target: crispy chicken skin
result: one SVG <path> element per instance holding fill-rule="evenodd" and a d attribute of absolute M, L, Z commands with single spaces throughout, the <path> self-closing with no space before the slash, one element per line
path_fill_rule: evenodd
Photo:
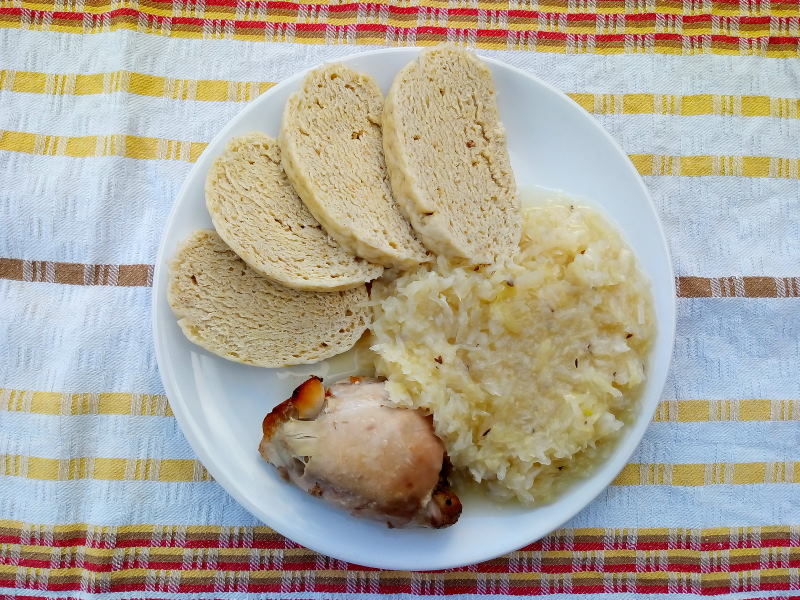
<path fill-rule="evenodd" d="M 392 528 L 412 525 L 437 528 L 446 527 L 456 522 L 461 512 L 460 500 L 450 489 L 447 480 L 448 462 L 441 442 L 434 433 L 431 419 L 418 411 L 390 407 L 384 382 L 376 379 L 353 377 L 333 384 L 326 392 L 320 378 L 312 377 L 294 390 L 291 398 L 280 404 L 265 417 L 259 451 L 263 458 L 277 468 L 283 477 L 314 496 L 320 497 L 357 515 L 382 520 Z"/>

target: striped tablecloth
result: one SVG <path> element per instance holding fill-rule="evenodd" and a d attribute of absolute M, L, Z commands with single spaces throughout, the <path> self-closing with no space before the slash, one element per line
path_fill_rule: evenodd
<path fill-rule="evenodd" d="M 543 595 L 604 598 L 724 596 L 737 599 L 800 596 L 800 5 L 797 0 L 412 0 L 338 4 L 248 0 L 0 0 L 0 509 L 0 596 L 107 598 L 339 598 Z M 190 165 L 224 123 L 273 83 L 315 63 L 382 45 L 431 44 L 444 40 L 464 43 L 551 82 L 596 116 L 629 154 L 650 188 L 667 231 L 678 277 L 679 319 L 673 370 L 654 422 L 630 463 L 611 487 L 560 532 L 500 559 L 460 570 L 435 573 L 380 572 L 338 562 L 299 547 L 257 523 L 216 484 L 196 460 L 176 425 L 157 373 L 149 324 L 152 265 L 165 218 Z"/>

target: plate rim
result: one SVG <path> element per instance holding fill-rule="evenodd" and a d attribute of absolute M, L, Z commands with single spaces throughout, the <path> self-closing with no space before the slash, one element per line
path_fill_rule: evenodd
<path fill-rule="evenodd" d="M 351 564 L 386 570 L 438 570 L 456 568 L 496 558 L 543 538 L 562 526 L 590 504 L 605 490 L 628 463 L 633 453 L 640 444 L 658 406 L 657 399 L 648 405 L 642 404 L 634 422 L 626 426 L 634 432 L 617 442 L 608 459 L 615 457 L 620 464 L 587 490 L 586 499 L 569 508 L 541 534 L 519 544 L 516 540 L 497 552 L 481 554 L 480 550 L 471 552 L 470 556 L 456 560 L 444 559 L 431 568 L 401 564 L 381 556 L 368 563 L 353 559 L 348 552 L 334 553 L 321 549 L 313 536 L 287 535 L 280 526 L 259 515 L 262 511 L 239 493 L 234 481 L 214 459 L 214 453 L 199 434 L 188 406 L 175 379 L 174 370 L 161 368 L 168 364 L 160 335 L 159 318 L 161 314 L 159 291 L 168 275 L 169 258 L 165 256 L 168 241 L 166 233 L 170 228 L 193 180 L 198 176 L 203 157 L 222 140 L 229 137 L 229 132 L 245 113 L 257 110 L 257 106 L 271 95 L 302 78 L 305 74 L 323 64 L 348 61 L 367 56 L 394 53 L 420 54 L 424 47 L 404 47 L 384 48 L 353 53 L 320 62 L 296 72 L 248 103 L 226 122 L 198 157 L 185 177 L 174 200 L 161 232 L 151 288 L 151 328 L 158 371 L 168 400 L 181 431 L 198 459 L 224 491 L 257 520 L 287 538 L 315 552 L 343 560 Z M 622 158 L 626 169 L 634 178 L 653 215 L 659 238 L 659 245 L 667 264 L 671 297 L 668 308 L 668 323 L 657 322 L 658 329 L 665 334 L 669 352 L 664 365 L 662 383 L 653 392 L 654 397 L 662 397 L 672 365 L 676 332 L 677 304 L 674 267 L 663 225 L 649 190 L 627 154 L 597 119 L 562 91 L 538 77 L 502 60 L 478 54 L 480 60 L 499 68 L 509 70 L 522 77 L 532 80 L 580 110 Z M 610 463 L 607 459 L 592 468 L 591 476 Z M 655 345 L 651 350 L 651 357 L 656 349 Z"/>

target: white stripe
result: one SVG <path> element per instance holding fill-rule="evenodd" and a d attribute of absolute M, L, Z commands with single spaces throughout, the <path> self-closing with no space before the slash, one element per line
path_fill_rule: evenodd
<path fill-rule="evenodd" d="M 774 299 L 679 299 L 678 304 L 678 323 L 672 369 L 665 388 L 665 399 L 723 398 L 730 399 L 755 398 L 779 399 L 800 397 L 800 380 L 797 376 L 797 341 L 800 337 L 800 301 L 792 299 L 778 301 Z"/>
<path fill-rule="evenodd" d="M 67 157 L 47 157 L 0 152 L 6 168 L 0 170 L 0 216 L 4 221 L 6 235 L 0 236 L 0 256 L 83 263 L 116 264 L 153 263 L 161 232 L 173 198 L 191 165 L 182 162 L 154 160 L 148 161 L 109 157 L 87 160 Z M 792 230 L 794 222 L 784 217 L 792 211 L 800 192 L 800 181 L 741 177 L 645 177 L 665 228 L 677 274 L 713 277 L 734 274 L 789 276 L 796 275 L 800 253 L 800 235 Z M 26 175 L 35 172 L 49 173 L 43 181 Z M 24 200 L 26 210 L 11 211 Z"/>
<path fill-rule="evenodd" d="M 0 99 L 5 109 L 0 114 L 0 129 L 14 130 L 22 123 L 26 123 L 26 131 L 47 135 L 76 136 L 121 134 L 191 141 L 207 142 L 244 107 L 244 103 L 177 100 L 117 93 L 79 96 L 54 96 L 39 94 L 0 92 Z M 713 115 L 689 116 L 638 114 L 629 115 L 614 114 L 595 116 L 628 153 L 679 155 L 699 154 L 777 156 L 784 158 L 800 158 L 800 148 L 796 142 L 800 135 L 800 120 L 788 120 L 768 117 L 756 118 Z M 120 122 L 119 115 L 128 112 L 132 116 Z M 277 136 L 278 131 L 265 131 L 269 135 Z"/>
<path fill-rule="evenodd" d="M 162 228 L 179 187 L 191 165 L 183 162 L 158 160 L 140 161 L 126 158 L 102 157 L 89 160 L 69 157 L 50 157 L 0 152 L 0 220 L 3 224 L 3 233 L 0 237 L 0 257 L 6 257 L 97 264 L 153 264 Z M 30 174 L 47 174 L 38 177 Z"/>
<path fill-rule="evenodd" d="M 25 455 L 59 459 L 86 456 L 92 457 L 193 459 L 194 455 L 184 438 L 174 417 L 162 417 L 121 415 L 53 415 L 0 411 L 0 431 L 7 432 L 0 440 L 0 454 Z M 799 425 L 795 422 L 760 422 L 720 421 L 683 423 L 665 422 L 652 423 L 630 462 L 637 463 L 693 464 L 698 463 L 787 462 L 796 459 L 795 434 Z M 65 439 L 81 439 L 80 453 L 59 442 Z M 682 440 L 681 444 L 675 444 L 676 439 Z M 741 440 L 731 445 L 730 440 Z"/>
<path fill-rule="evenodd" d="M 751 526 L 757 523 L 773 524 L 792 523 L 788 515 L 796 514 L 800 507 L 800 484 L 754 484 L 750 485 L 723 485 L 688 487 L 668 486 L 613 486 L 608 488 L 564 527 L 571 528 L 606 527 L 673 528 Z M 645 505 L 653 510 L 644 510 Z"/>
<path fill-rule="evenodd" d="M 676 274 L 712 277 L 735 275 L 793 276 L 799 271 L 800 233 L 795 220 L 785 218 L 795 210 L 800 196 L 800 181 L 761 178 L 757 179 L 740 177 L 676 177 L 654 176 L 645 178 L 665 230 Z"/>
<path fill-rule="evenodd" d="M 176 525 L 193 525 L 254 526 L 262 524 L 236 502 L 215 482 L 104 481 L 100 480 L 53 481 L 34 480 L 7 476 L 0 487 L 0 512 L 4 519 L 40 523 L 89 523 L 99 525 L 125 525 L 140 523 L 150 523 Z"/>
<path fill-rule="evenodd" d="M 215 482 L 168 482 L 87 480 L 69 481 L 46 481 L 7 477 L 0 488 L 0 510 L 4 519 L 41 523 L 67 523 L 86 522 L 98 525 L 124 525 L 134 523 L 153 523 L 175 525 L 252 526 L 261 524 L 240 506 Z M 693 487 L 659 486 L 613 486 L 601 493 L 595 501 L 564 526 L 568 528 L 654 528 L 671 527 L 675 528 L 749 526 L 755 523 L 780 524 L 790 522 L 800 509 L 800 484 L 755 484 L 751 485 L 721 485 Z M 659 507 L 657 510 L 642 510 L 643 506 Z"/>
<path fill-rule="evenodd" d="M 656 422 L 651 424 L 637 449 L 629 462 L 636 463 L 690 464 L 704 463 L 783 462 L 797 460 L 797 438 L 800 422 L 795 421 L 777 422 L 767 422 L 720 421 L 683 423 L 671 422 Z M 676 445 L 676 440 L 682 441 Z"/>
<path fill-rule="evenodd" d="M 208 40 L 168 38 L 122 30 L 115 32 L 80 36 L 70 33 L 8 29 L 4 31 L 5 44 L 17 51 L 0 54 L 0 69 L 54 73 L 103 72 L 122 70 L 145 73 L 167 78 L 239 81 L 278 81 L 321 62 L 380 48 L 382 46 L 270 43 L 267 61 L 263 45 L 246 41 L 216 40 L 209 44 Z M 135 47 L 137 52 L 108 52 L 109 48 Z M 34 48 L 48 47 L 48 53 L 33 52 Z"/>
<path fill-rule="evenodd" d="M 249 81 L 279 81 L 300 70 L 349 55 L 374 50 L 379 46 L 270 43 L 267 61 L 263 45 L 245 41 L 167 38 L 127 31 L 80 36 L 68 33 L 29 31 L 9 28 L 4 33 L 5 45 L 16 50 L 0 54 L 0 69 L 64 73 L 127 70 L 174 78 Z M 645 54 L 610 55 L 549 53 L 543 52 L 478 50 L 479 54 L 497 58 L 533 74 L 567 92 L 613 93 L 697 93 L 796 97 L 796 66 L 791 59 L 765 59 L 760 57 L 709 55 L 681 56 Z M 136 48 L 138 52 L 108 52 L 109 48 Z M 732 76 L 739 73 L 758 73 L 758 77 Z M 36 51 L 44 46 L 49 52 Z"/>
<path fill-rule="evenodd" d="M 154 362 L 149 316 L 150 289 L 70 286 L 53 284 L 2 281 L 0 285 L 0 300 L 5 310 L 0 313 L 0 328 L 6 327 L 13 344 L 0 364 L 0 380 L 8 388 L 52 390 L 67 392 L 113 392 L 162 393 L 162 388 Z M 665 388 L 665 399 L 725 398 L 730 399 L 753 398 L 779 399 L 800 397 L 800 383 L 794 367 L 795 340 L 800 339 L 800 313 L 797 300 L 755 299 L 679 299 L 678 304 L 678 326 L 672 372 Z M 41 286 L 49 286 L 50 293 L 42 295 Z M 729 357 L 732 348 L 736 353 L 736 361 Z M 22 321 L 14 315 L 23 315 L 27 317 Z"/>
<path fill-rule="evenodd" d="M 185 440 L 175 419 L 171 417 L 116 415 L 68 415 L 62 416 L 0 411 L 0 430 L 5 433 L 0 439 L 0 454 L 22 455 L 61 459 L 82 457 L 184 459 L 195 459 L 194 454 Z M 64 440 L 80 440 L 80 446 L 73 446 Z"/>
<path fill-rule="evenodd" d="M 789 120 L 767 117 L 759 118 L 710 115 L 687 116 L 646 114 L 594 115 L 628 154 L 687 155 L 715 155 L 776 156 L 784 158 L 800 158 L 800 148 L 797 143 L 800 133 L 800 120 Z"/>
<path fill-rule="evenodd" d="M 41 94 L 10 92 L 0 92 L 0 99 L 5 109 L 0 115 L 0 130 L 15 130 L 25 123 L 27 132 L 63 136 L 77 136 L 123 134 L 137 136 L 205 142 L 210 141 L 222 127 L 247 104 L 239 102 L 216 102 L 180 100 L 123 93 L 55 96 Z M 127 113 L 130 117 L 122 120 L 118 117 Z M 278 132 L 266 132 L 274 135 Z"/>
<path fill-rule="evenodd" d="M 63 392 L 110 392 L 160 393 L 162 389 L 154 358 L 149 311 L 150 288 L 89 287 L 53 284 L 0 281 L 0 331 L 6 332 L 9 345 L 2 352 L 4 358 L 0 363 L 0 380 L 4 387 L 19 389 L 56 390 Z"/>

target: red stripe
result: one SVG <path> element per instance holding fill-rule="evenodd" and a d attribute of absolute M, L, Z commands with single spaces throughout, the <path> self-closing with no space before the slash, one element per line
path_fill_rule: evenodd
<path fill-rule="evenodd" d="M 591 13 L 561 13 L 557 11 L 542 11 L 519 9 L 511 9 L 485 10 L 473 8 L 414 6 L 398 6 L 391 4 L 369 2 L 365 3 L 351 2 L 340 4 L 299 3 L 279 0 L 269 3 L 267 10 L 284 10 L 299 11 L 301 7 L 305 10 L 316 11 L 325 10 L 328 14 L 355 11 L 361 8 L 367 11 L 378 11 L 382 10 L 395 15 L 420 13 L 442 15 L 476 16 L 483 12 L 519 17 L 529 16 L 533 17 L 563 14 L 576 20 L 583 20 L 607 15 Z M 698 20 L 711 21 L 711 14 L 694 15 L 648 12 L 646 13 L 613 13 L 609 16 L 622 16 L 627 20 L 653 19 L 656 14 L 661 14 L 690 23 Z M 771 18 L 781 22 L 788 21 L 790 17 L 774 16 L 730 15 L 723 18 L 744 23 L 769 23 Z M 237 8 L 237 0 L 206 0 L 204 4 L 207 11 L 210 7 L 222 7 Z M 724 4 L 739 5 L 738 1 L 714 0 L 711 4 Z M 170 7 L 174 4 L 172 0 L 150 0 Z M 94 14 L 112 14 L 114 10 L 103 13 L 91 13 Z M 798 3 L 787 0 L 786 4 L 791 5 Z M 41 10 L 33 10 L 32 12 L 48 12 Z M 601 5 L 604 0 L 599 0 Z"/>
<path fill-rule="evenodd" d="M 339 9 L 352 10 L 362 6 L 367 10 L 386 8 L 402 10 L 417 10 L 417 7 L 397 7 L 386 3 L 374 2 L 359 3 L 355 2 L 349 2 L 341 5 L 310 3 L 302 5 L 311 10 L 327 9 L 330 11 Z M 206 0 L 205 7 L 214 6 L 236 6 L 237 0 Z M 739 0 L 713 0 L 709 3 L 713 12 L 713 7 L 719 5 L 740 6 Z M 773 0 L 771 7 L 783 5 L 790 7 L 797 6 L 797 0 Z M 440 11 L 448 11 L 447 7 L 420 5 L 419 9 L 429 12 Z M 596 0 L 598 5 L 614 3 L 618 4 L 619 0 Z M 753 12 L 766 5 L 765 1 L 761 3 L 756 2 L 752 8 Z M 172 5 L 173 0 L 151 0 L 151 2 L 157 2 L 167 5 Z M 288 2 L 276 2 L 275 6 L 290 5 L 295 4 Z M 501 12 L 498 10 L 490 9 L 486 12 Z M 270 7 L 274 3 L 270 2 Z"/>
<path fill-rule="evenodd" d="M 510 16 L 531 16 L 562 14 L 557 11 L 539 11 L 520 9 L 488 9 L 422 6 L 398 6 L 391 4 L 376 2 L 361 3 L 357 2 L 350 2 L 337 4 L 300 3 L 280 0 L 268 2 L 267 10 L 291 10 L 296 11 L 303 7 L 303 9 L 317 12 L 323 10 L 332 13 L 355 11 L 361 8 L 367 11 L 375 11 L 384 10 L 391 14 L 414 14 L 419 13 L 449 15 L 477 15 L 481 12 L 500 14 L 506 13 Z M 224 7 L 237 8 L 237 0 L 205 0 L 204 5 L 207 10 L 212 7 Z M 767 16 L 731 15 L 723 18 L 730 19 L 755 19 L 759 22 L 768 23 L 771 17 Z M 662 13 L 676 19 L 698 18 L 710 19 L 712 15 L 687 15 L 668 13 Z M 653 15 L 657 13 L 613 13 L 612 16 L 620 15 L 628 19 L 635 19 L 645 15 Z M 739 6 L 738 0 L 712 0 L 711 5 L 711 12 L 715 4 L 725 4 Z M 164 8 L 171 8 L 174 0 L 149 0 L 152 2 L 164 4 Z M 797 6 L 796 0 L 785 0 L 785 4 L 792 6 Z M 598 0 L 599 4 L 606 2 L 618 2 L 618 0 Z M 582 13 L 583 18 L 588 14 L 594 18 L 594 13 Z M 774 16 L 779 20 L 789 18 Z M 779 0 L 771 4 L 782 4 Z M 572 15 L 579 13 L 566 13 Z"/>
<path fill-rule="evenodd" d="M 689 564 L 677 562 L 668 562 L 662 566 L 650 564 L 642 568 L 634 562 L 599 566 L 594 560 L 588 559 L 584 562 L 572 560 L 568 563 L 555 565 L 543 565 L 538 569 L 523 565 L 517 572 L 528 573 L 555 574 L 589 572 L 610 573 L 701 573 L 700 564 Z M 115 571 L 112 564 L 97 563 L 84 559 L 79 564 L 76 556 L 72 555 L 66 560 L 62 560 L 55 564 L 49 559 L 31 559 L 23 557 L 17 559 L 7 556 L 0 558 L 0 564 L 11 565 L 24 568 L 56 568 L 61 569 L 80 568 L 86 572 L 101 573 Z M 732 568 L 712 568 L 701 572 L 705 573 L 740 573 L 746 571 L 777 568 L 786 569 L 800 568 L 800 558 L 795 559 L 768 561 L 755 560 L 747 563 L 738 563 Z M 135 559 L 133 568 L 141 568 L 151 570 L 176 570 L 187 569 L 212 570 L 205 561 L 185 565 L 182 556 L 171 560 Z M 294 560 L 284 557 L 281 570 L 294 571 L 317 570 L 317 560 Z M 215 563 L 213 570 L 222 570 L 246 572 L 251 570 L 249 561 L 221 560 Z M 476 566 L 482 573 L 502 573 L 507 571 L 507 565 L 502 562 L 492 564 L 484 564 Z M 466 572 L 467 568 L 451 570 L 455 572 Z"/>
<path fill-rule="evenodd" d="M 423 4 L 418 7 L 400 7 L 386 3 L 376 2 L 348 2 L 339 5 L 312 3 L 303 4 L 307 9 L 316 11 L 320 9 L 337 10 L 354 10 L 361 6 L 368 10 L 384 8 L 413 11 L 422 10 L 429 12 L 444 12 L 454 9 L 446 7 L 431 6 Z M 206 8 L 210 6 L 237 6 L 237 0 L 206 0 L 204 4 Z M 721 4 L 739 6 L 739 0 L 713 0 L 709 3 L 713 12 L 713 6 Z M 300 4 L 284 1 L 277 1 L 269 3 L 270 7 L 296 6 Z M 791 6 L 797 4 L 796 0 L 774 0 L 771 5 L 784 4 Z M 153 2 L 171 6 L 174 0 L 149 0 Z M 610 3 L 618 3 L 620 0 L 596 0 L 599 5 Z M 501 12 L 502 9 L 487 9 L 487 12 Z"/>
<path fill-rule="evenodd" d="M 583 594 L 612 593 L 663 594 L 674 593 L 698 593 L 702 595 L 714 595 L 741 592 L 737 584 L 711 587 L 705 586 L 699 589 L 691 584 L 670 586 L 657 584 L 619 582 L 608 585 L 585 585 L 563 582 L 554 582 L 546 586 L 534 584 L 522 587 L 509 587 L 507 594 L 517 596 L 523 596 L 560 593 Z M 297 582 L 287 590 L 287 585 L 280 583 L 250 583 L 245 586 L 230 585 L 224 590 L 219 590 L 215 584 L 179 584 L 176 588 L 168 587 L 169 584 L 156 585 L 154 590 L 150 585 L 146 591 L 159 591 L 182 594 L 197 593 L 243 592 L 248 593 L 301 593 L 305 592 L 326 593 L 342 593 L 342 586 L 337 583 L 328 583 L 318 579 L 313 583 Z M 68 583 L 60 583 L 46 585 L 46 591 L 55 592 L 70 592 L 81 591 L 89 593 L 100 593 L 100 586 L 77 585 Z M 478 584 L 471 584 L 444 582 L 444 595 L 465 594 L 479 594 Z M 145 591 L 145 584 L 111 584 L 102 588 L 102 593 L 121 593 L 139 591 Z M 378 587 L 378 594 L 411 594 L 412 590 L 410 584 L 391 584 L 381 583 Z M 773 583 L 761 583 L 756 591 L 789 591 L 789 581 Z M 13 588 L 15 581 L 11 579 L 2 579 L 0 585 Z M 369 584 L 364 584 L 363 589 L 353 593 L 368 593 L 372 591 Z M 41 586 L 34 589 L 41 591 Z"/>
<path fill-rule="evenodd" d="M 170 17 L 150 14 L 130 8 L 121 8 L 98 14 L 57 11 L 30 11 L 26 9 L 8 7 L 0 9 L 0 14 L 11 15 L 21 17 L 24 13 L 34 20 L 40 20 L 45 17 L 82 22 L 85 18 L 95 22 L 122 16 L 128 16 L 145 19 L 150 24 L 162 25 L 168 23 L 174 26 L 186 25 L 198 27 L 226 24 L 242 30 L 255 29 L 261 30 L 271 25 L 285 27 L 289 25 L 299 32 L 349 31 L 385 33 L 390 30 L 402 33 L 416 32 L 446 35 L 448 31 L 459 30 L 473 31 L 481 38 L 505 37 L 509 30 L 448 27 L 396 27 L 380 24 L 329 25 L 324 23 L 303 23 L 289 24 L 270 21 L 245 21 L 229 19 L 209 19 L 194 17 Z M 765 41 L 769 44 L 797 44 L 800 40 L 800 36 L 774 36 L 742 37 L 719 35 L 685 35 L 669 33 L 623 34 L 574 34 L 558 32 L 528 31 L 528 35 L 545 40 L 566 41 L 568 37 L 581 40 L 593 39 L 598 43 L 622 41 L 626 38 L 641 39 L 648 36 L 655 41 L 668 41 L 701 40 L 709 38 L 713 42 L 723 42 L 736 44 L 742 41 Z M 658 16 L 653 13 L 644 15 L 626 15 L 626 20 L 652 19 Z M 770 17 L 741 17 L 748 20 L 739 22 L 764 23 L 769 22 Z M 710 20 L 710 15 L 681 17 L 686 22 Z M 585 19 L 585 15 L 567 15 L 567 21 Z"/>

